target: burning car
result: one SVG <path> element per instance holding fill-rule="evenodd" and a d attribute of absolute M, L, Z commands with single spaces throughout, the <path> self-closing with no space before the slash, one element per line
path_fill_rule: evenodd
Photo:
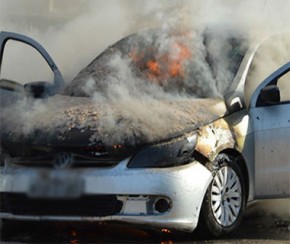
<path fill-rule="evenodd" d="M 24 84 L 1 77 L 1 176 L 0 180 L 1 202 L 0 219 L 33 220 L 101 221 L 116 221 L 156 228 L 165 228 L 191 232 L 199 227 L 208 234 L 216 237 L 233 232 L 239 226 L 247 203 L 256 199 L 290 197 L 290 154 L 290 101 L 289 80 L 285 79 L 290 70 L 290 62 L 284 65 L 259 84 L 254 90 L 249 102 L 245 101 L 244 87 L 247 76 L 258 46 L 249 47 L 241 36 L 229 36 L 219 35 L 219 39 L 210 33 L 202 34 L 200 40 L 190 33 L 162 36 L 162 44 L 158 31 L 133 34 L 108 48 L 79 73 L 72 82 L 65 84 L 59 69 L 43 47 L 31 38 L 16 33 L 0 32 L 0 58 L 1 64 L 6 43 L 12 40 L 22 42 L 33 47 L 42 55 L 54 74 L 53 82 L 33 81 Z"/>

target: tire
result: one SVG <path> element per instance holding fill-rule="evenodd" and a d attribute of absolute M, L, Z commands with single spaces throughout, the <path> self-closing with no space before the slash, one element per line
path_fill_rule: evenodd
<path fill-rule="evenodd" d="M 232 233 L 239 228 L 245 208 L 245 184 L 242 173 L 234 158 L 225 154 L 220 154 L 215 161 L 207 166 L 213 172 L 213 179 L 208 188 L 205 195 L 202 206 L 199 225 L 202 234 L 213 237 L 218 237 Z"/>

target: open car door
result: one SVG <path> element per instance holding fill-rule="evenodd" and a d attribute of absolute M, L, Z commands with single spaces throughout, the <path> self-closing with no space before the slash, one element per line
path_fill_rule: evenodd
<path fill-rule="evenodd" d="M 26 36 L 14 33 L 8 32 L 0 32 L 0 91 L 2 95 L 2 98 L 10 92 L 16 93 L 20 93 L 24 91 L 32 92 L 35 97 L 41 96 L 40 97 L 44 94 L 52 95 L 57 93 L 64 83 L 63 78 L 59 70 L 54 62 L 50 56 L 42 46 L 34 40 Z M 4 50 L 7 44 L 10 40 L 26 44 L 36 50 L 44 59 L 48 66 L 51 70 L 53 74 L 53 81 L 28 81 L 24 84 L 20 84 L 18 80 L 10 80 L 3 76 L 3 62 Z M 9 68 L 16 73 L 17 66 L 13 63 L 11 63 Z M 25 65 L 31 61 L 23 59 L 25 60 L 21 64 L 23 70 L 25 70 Z M 20 56 L 22 55 L 16 52 L 13 54 L 16 56 Z M 15 72 L 13 69 L 15 65 Z M 38 71 L 36 67 L 35 72 Z M 4 100 L 0 103 L 3 104 Z"/>
<path fill-rule="evenodd" d="M 256 198 L 278 198 L 290 196 L 290 62 L 289 62 L 276 71 L 260 84 L 254 92 L 250 104 L 249 113 L 254 135 L 255 155 L 255 192 Z"/>

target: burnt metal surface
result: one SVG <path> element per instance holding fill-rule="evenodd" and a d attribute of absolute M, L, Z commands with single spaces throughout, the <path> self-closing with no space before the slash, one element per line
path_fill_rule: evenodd
<path fill-rule="evenodd" d="M 212 161 L 216 156 L 218 153 L 225 149 L 230 148 L 235 148 L 235 137 L 230 126 L 223 118 L 203 127 L 199 130 L 199 136 L 198 143 L 196 147 L 197 150 L 207 157 Z"/>
<path fill-rule="evenodd" d="M 166 117 L 164 118 L 149 117 L 145 120 L 136 120 L 129 114 L 122 109 L 122 104 L 95 104 L 91 99 L 86 98 L 63 96 L 54 96 L 45 100 L 37 101 L 35 109 L 27 104 L 18 104 L 1 111 L 1 137 L 3 145 L 10 143 L 20 143 L 28 145 L 49 146 L 49 145 L 67 147 L 96 146 L 100 144 L 111 145 L 119 144 L 133 146 L 140 144 L 148 144 L 176 137 L 227 114 L 227 109 L 221 99 L 192 99 L 177 101 L 163 101 L 158 103 L 166 108 Z M 112 127 L 108 126 L 104 126 L 103 122 L 107 120 L 109 124 L 112 115 L 118 123 Z M 26 110 L 25 114 L 22 110 Z"/>

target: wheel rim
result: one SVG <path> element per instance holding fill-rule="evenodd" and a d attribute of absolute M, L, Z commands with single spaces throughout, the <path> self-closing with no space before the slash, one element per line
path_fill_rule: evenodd
<path fill-rule="evenodd" d="M 224 227 L 228 227 L 232 225 L 237 219 L 241 209 L 242 201 L 242 190 L 240 180 L 235 171 L 231 167 L 225 166 L 220 169 L 215 176 L 212 183 L 211 192 L 211 207 L 215 218 L 218 223 Z"/>

